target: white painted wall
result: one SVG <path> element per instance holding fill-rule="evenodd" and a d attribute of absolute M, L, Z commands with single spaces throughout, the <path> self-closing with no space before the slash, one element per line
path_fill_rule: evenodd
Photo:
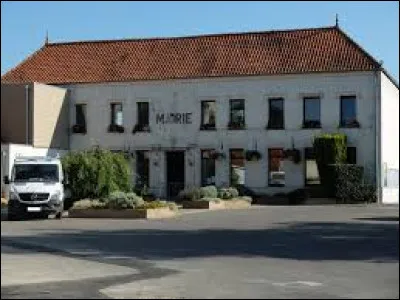
<path fill-rule="evenodd" d="M 382 71 L 381 74 L 381 152 L 382 185 L 383 186 L 382 199 L 382 203 L 399 203 L 399 180 L 398 176 L 399 164 L 399 90 Z"/>
<path fill-rule="evenodd" d="M 151 187 L 162 194 L 165 188 L 166 173 L 164 151 L 168 149 L 191 147 L 185 158 L 188 163 L 189 152 L 193 156 L 194 166 L 186 165 L 186 186 L 200 185 L 200 149 L 211 148 L 219 148 L 222 142 L 225 153 L 229 158 L 229 148 L 253 149 L 256 140 L 258 150 L 264 155 L 259 162 L 246 162 L 246 185 L 256 190 L 273 193 L 290 190 L 304 186 L 304 158 L 298 166 L 285 160 L 286 184 L 284 188 L 268 188 L 268 164 L 267 149 L 274 147 L 290 148 L 293 140 L 296 148 L 311 147 L 313 136 L 322 132 L 336 132 L 339 123 L 340 111 L 340 95 L 356 94 L 358 119 L 362 128 L 340 130 L 348 135 L 349 145 L 356 146 L 358 163 L 363 164 L 372 180 L 375 173 L 375 92 L 372 72 L 336 74 L 310 74 L 258 77 L 160 81 L 125 83 L 86 84 L 70 86 L 70 125 L 74 124 L 74 103 L 87 103 L 87 135 L 72 134 L 70 142 L 71 150 L 88 148 L 96 144 L 106 148 L 115 149 L 145 150 L 154 147 L 162 147 L 162 151 L 151 151 L 150 177 Z M 303 117 L 303 96 L 320 94 L 322 130 L 301 129 Z M 268 120 L 268 97 L 281 96 L 285 98 L 285 130 L 268 131 L 264 129 Z M 231 131 L 226 129 L 229 118 L 229 99 L 245 98 L 246 120 L 247 129 L 242 131 Z M 209 99 L 217 101 L 217 132 L 207 132 L 199 130 L 201 114 L 200 101 Z M 111 101 L 119 101 L 123 102 L 125 134 L 107 133 L 110 117 L 109 105 Z M 131 133 L 136 121 L 136 105 L 137 101 L 150 101 L 150 121 L 151 133 Z M 171 112 L 192 113 L 193 124 L 188 125 L 178 124 L 156 125 L 155 116 L 157 112 L 167 113 Z M 224 185 L 229 183 L 229 159 L 216 163 L 216 185 Z M 152 165 L 156 158 L 159 162 L 158 166 Z"/>

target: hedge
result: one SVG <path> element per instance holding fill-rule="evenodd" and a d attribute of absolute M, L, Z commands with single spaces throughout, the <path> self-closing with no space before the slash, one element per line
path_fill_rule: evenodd
<path fill-rule="evenodd" d="M 316 160 L 321 182 L 321 183 L 325 188 L 328 196 L 332 197 L 335 195 L 335 191 L 334 184 L 332 180 L 332 174 L 328 173 L 330 172 L 329 165 L 334 164 L 341 164 L 346 162 L 347 158 L 347 148 L 346 144 L 347 140 L 346 135 L 337 133 L 335 134 L 323 134 L 315 138 L 313 144 L 316 157 Z"/>
<path fill-rule="evenodd" d="M 98 149 L 71 152 L 62 158 L 62 163 L 64 171 L 68 180 L 68 186 L 71 191 L 71 197 L 73 201 L 75 200 L 88 198 L 93 199 L 97 199 L 106 197 L 116 191 L 120 191 L 127 192 L 131 191 L 131 172 L 130 165 L 124 155 L 119 153 L 113 153 L 107 150 Z"/>

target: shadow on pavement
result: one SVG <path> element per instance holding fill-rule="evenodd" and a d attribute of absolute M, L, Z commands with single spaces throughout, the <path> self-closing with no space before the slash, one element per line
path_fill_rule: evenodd
<path fill-rule="evenodd" d="M 259 230 L 212 229 L 190 230 L 152 230 L 136 229 L 112 231 L 87 231 L 47 233 L 40 233 L 34 236 L 9 236 L 1 238 L 1 244 L 38 251 L 48 251 L 52 248 L 68 251 L 82 251 L 113 254 L 133 258 L 158 260 L 181 258 L 198 258 L 212 256 L 238 256 L 242 257 L 259 256 L 274 258 L 316 261 L 327 260 L 369 261 L 382 262 L 399 262 L 399 230 L 398 223 L 365 223 L 357 222 L 349 223 L 308 222 L 304 223 L 290 223 L 277 228 L 271 228 Z M 31 244 L 42 245 L 43 249 L 39 247 L 32 247 Z"/>
<path fill-rule="evenodd" d="M 371 221 L 384 221 L 397 222 L 399 221 L 399 217 L 383 217 L 380 216 L 376 217 L 369 217 L 355 218 L 356 220 Z"/>

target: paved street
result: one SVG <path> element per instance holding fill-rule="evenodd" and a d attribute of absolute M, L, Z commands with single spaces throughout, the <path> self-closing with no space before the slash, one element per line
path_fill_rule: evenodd
<path fill-rule="evenodd" d="M 253 207 L 248 210 L 223 211 L 186 213 L 176 219 L 166 220 L 107 220 L 85 219 L 35 220 L 16 222 L 1 221 L 1 298 L 229 298 L 399 298 L 399 207 L 359 206 L 333 206 Z"/>

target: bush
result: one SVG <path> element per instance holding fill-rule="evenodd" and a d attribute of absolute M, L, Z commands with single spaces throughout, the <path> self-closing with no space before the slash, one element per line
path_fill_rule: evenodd
<path fill-rule="evenodd" d="M 131 189 L 131 173 L 130 164 L 123 154 L 119 153 L 113 153 L 107 150 L 97 149 L 85 151 L 70 152 L 62 158 L 62 163 L 65 174 L 69 181 L 68 186 L 71 192 L 72 201 L 87 198 L 96 199 L 106 197 L 113 192 L 120 191 L 129 192 Z"/>
<path fill-rule="evenodd" d="M 356 165 L 346 164 L 342 164 L 336 165 L 328 165 L 328 178 L 332 184 L 332 192 L 338 200 L 338 201 L 344 203 L 349 202 L 360 201 L 356 199 L 360 196 L 358 191 L 362 182 L 364 172 L 363 171 L 363 167 Z"/>
<path fill-rule="evenodd" d="M 214 186 L 208 186 L 204 187 L 201 187 L 200 190 L 200 197 L 203 198 L 205 197 L 210 198 L 216 198 L 218 195 L 218 191 L 216 187 Z"/>
<path fill-rule="evenodd" d="M 159 200 L 154 200 L 156 201 L 149 202 L 145 202 L 141 205 L 136 208 L 141 209 L 148 209 L 165 208 L 169 208 L 174 210 L 178 209 L 177 208 L 176 204 L 172 202 L 168 202 Z"/>
<path fill-rule="evenodd" d="M 135 194 L 136 193 L 127 193 L 121 192 L 117 191 L 119 192 L 114 192 L 110 194 L 108 198 L 105 201 L 107 208 L 112 209 L 132 209 L 142 205 L 145 203 L 143 199 Z"/>
<path fill-rule="evenodd" d="M 143 198 L 139 196 L 132 192 L 128 193 L 127 192 L 126 197 L 132 202 L 133 206 L 133 207 L 137 207 L 144 204 L 144 202 L 145 202 Z"/>
<path fill-rule="evenodd" d="M 81 199 L 83 200 L 76 201 L 73 203 L 72 208 L 75 209 L 101 209 L 106 208 L 106 204 L 104 202 L 97 199 Z"/>
<path fill-rule="evenodd" d="M 289 202 L 289 204 L 294 205 L 303 203 L 309 198 L 309 194 L 308 191 L 302 188 L 303 189 L 297 189 L 288 193 L 287 195 Z"/>
<path fill-rule="evenodd" d="M 229 188 L 220 188 L 218 191 L 218 198 L 224 199 L 224 200 L 232 198 L 231 194 L 229 190 Z"/>
<path fill-rule="evenodd" d="M 328 172 L 330 171 L 328 166 L 331 164 L 341 164 L 346 162 L 347 156 L 347 149 L 346 144 L 347 140 L 346 135 L 340 134 L 324 134 L 315 138 L 313 145 L 316 157 L 316 160 L 321 182 L 321 183 L 325 188 L 328 196 L 334 196 L 334 183 L 330 180 L 333 175 Z"/>
<path fill-rule="evenodd" d="M 228 190 L 229 194 L 230 192 L 231 198 L 234 198 L 239 196 L 239 192 L 238 192 L 237 188 L 233 187 L 229 187 Z"/>
<path fill-rule="evenodd" d="M 179 193 L 178 198 L 181 200 L 190 200 L 188 201 L 194 200 L 202 198 L 201 197 L 200 189 L 195 187 L 191 187 L 193 188 L 188 188 L 183 190 Z"/>

